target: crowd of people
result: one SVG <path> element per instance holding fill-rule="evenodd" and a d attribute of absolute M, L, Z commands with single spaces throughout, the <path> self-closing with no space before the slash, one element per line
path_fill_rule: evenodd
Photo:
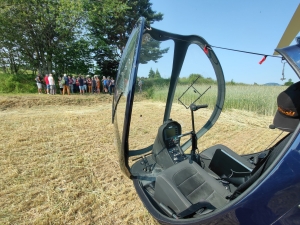
<path fill-rule="evenodd" d="M 59 90 L 59 93 L 63 95 L 67 94 L 68 95 L 78 93 L 82 95 L 86 93 L 93 94 L 98 94 L 103 93 L 107 93 L 112 94 L 114 91 L 115 82 L 113 77 L 107 77 L 103 76 L 101 80 L 99 79 L 98 75 L 92 76 L 89 75 L 85 76 L 79 75 L 78 77 L 65 74 L 61 77 L 58 77 L 57 82 L 52 74 L 47 74 L 43 77 L 39 74 L 35 79 L 37 86 L 39 95 L 43 93 L 54 95 L 58 92 L 56 91 Z"/>

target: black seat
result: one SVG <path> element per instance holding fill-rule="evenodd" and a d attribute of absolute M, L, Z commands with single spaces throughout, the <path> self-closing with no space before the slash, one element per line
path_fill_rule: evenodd
<path fill-rule="evenodd" d="M 216 168 L 209 166 L 205 168 L 208 172 L 212 172 L 217 175 L 222 179 L 231 183 L 234 186 L 231 186 L 231 190 L 234 190 L 233 194 L 229 196 L 231 200 L 235 198 L 242 193 L 256 181 L 266 169 L 267 169 L 282 150 L 290 139 L 293 133 L 289 133 L 268 150 L 266 156 L 258 164 L 254 165 L 252 164 L 243 157 L 237 154 L 225 146 L 221 145 L 217 145 L 209 148 L 201 153 L 200 155 L 212 163 L 215 156 L 215 152 L 219 149 L 226 151 L 234 160 L 252 169 L 251 173 L 245 173 L 245 176 L 241 173 L 236 176 L 228 177 L 220 174 L 226 174 L 225 170 L 228 170 L 228 165 L 222 169 L 221 163 L 219 164 L 220 168 Z M 224 168 L 224 173 L 221 172 Z"/>
<path fill-rule="evenodd" d="M 271 164 L 286 145 L 292 135 L 288 134 L 270 149 L 268 154 L 252 171 L 248 178 L 242 184 L 238 185 L 232 194 L 224 185 L 193 161 L 189 159 L 183 161 L 167 169 L 157 176 L 156 180 L 154 198 L 159 203 L 161 203 L 174 211 L 181 218 L 189 216 L 202 209 L 210 211 L 224 206 L 243 192 L 257 180 L 260 176 Z M 234 153 L 236 160 L 241 159 L 242 162 L 245 162 L 243 157 Z"/>
<path fill-rule="evenodd" d="M 246 159 L 247 158 L 242 157 L 232 150 L 226 146 L 221 144 L 217 144 L 201 152 L 201 156 L 205 163 L 206 160 L 211 161 L 214 156 L 217 149 L 221 149 L 225 151 L 227 153 L 233 158 L 237 159 L 239 161 L 243 164 L 253 169 L 256 166 L 252 164 Z"/>
<path fill-rule="evenodd" d="M 154 197 L 157 202 L 163 204 L 173 210 L 181 218 L 191 215 L 197 211 L 201 210 L 206 210 L 211 211 L 226 205 L 228 201 L 225 197 L 231 194 L 223 185 L 212 177 L 196 163 L 194 161 L 187 159 L 169 168 L 159 175 L 158 175 L 156 180 Z"/>
<path fill-rule="evenodd" d="M 292 137 L 292 133 L 288 133 L 287 135 L 278 142 L 272 147 L 270 149 L 268 154 L 253 170 L 250 177 L 243 184 L 239 185 L 232 195 L 230 195 L 228 199 L 232 200 L 238 196 L 242 193 L 254 183 L 269 167 L 277 157 L 286 145 L 291 138 Z"/>

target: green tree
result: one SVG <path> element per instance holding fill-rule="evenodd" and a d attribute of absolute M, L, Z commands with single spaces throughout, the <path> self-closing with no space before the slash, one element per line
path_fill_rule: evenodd
<path fill-rule="evenodd" d="M 43 73 L 52 71 L 55 58 L 65 59 L 61 56 L 67 51 L 68 47 L 67 43 L 77 40 L 83 23 L 86 19 L 86 14 L 84 10 L 84 4 L 86 0 L 79 0 L 75 1 L 69 0 L 57 0 L 53 1 L 43 0 L 2 0 L 0 4 L 0 31 L 1 35 L 0 40 L 0 47 L 3 52 L 9 52 L 9 55 L 14 55 L 15 62 L 18 61 L 20 66 L 25 64 L 34 70 L 38 70 Z M 12 71 L 17 74 L 17 68 Z"/>
<path fill-rule="evenodd" d="M 163 19 L 163 14 L 156 12 L 152 10 L 150 0 L 133 0 L 129 1 L 119 0 L 103 0 L 101 1 L 89 1 L 88 9 L 93 11 L 89 15 L 89 20 L 90 30 L 93 35 L 100 38 L 103 42 L 110 46 L 114 46 L 122 53 L 125 47 L 128 38 L 138 18 L 142 16 L 146 18 L 148 25 Z"/>
<path fill-rule="evenodd" d="M 126 3 L 126 1 L 118 0 L 103 0 L 99 1 L 93 0 L 89 0 L 86 4 L 85 8 L 88 13 L 87 25 L 87 29 L 89 33 L 89 38 L 92 40 L 93 58 L 96 62 L 98 66 L 99 71 L 102 75 L 111 76 L 115 77 L 118 67 L 121 54 L 118 47 L 115 43 L 118 37 L 117 37 L 116 32 L 120 29 L 121 23 L 119 27 L 116 21 L 127 13 L 125 12 L 130 9 Z M 119 37 L 121 40 L 124 37 Z"/>
<path fill-rule="evenodd" d="M 54 68 L 56 72 L 60 74 L 65 73 L 70 73 L 77 74 L 81 73 L 85 74 L 89 73 L 90 69 L 94 67 L 93 62 L 92 50 L 90 47 L 90 43 L 87 39 L 82 38 L 81 39 L 67 43 L 67 47 L 62 47 L 63 54 L 57 54 L 54 60 Z"/>
<path fill-rule="evenodd" d="M 149 78 L 155 78 L 155 74 L 156 75 L 152 68 L 151 68 L 148 75 Z"/>
<path fill-rule="evenodd" d="M 133 0 L 129 1 L 119 0 L 90 1 L 88 5 L 89 18 L 88 23 L 90 33 L 96 41 L 98 48 L 95 54 L 95 59 L 104 74 L 108 72 L 116 74 L 120 57 L 124 49 L 129 36 L 138 18 L 142 16 L 145 17 L 148 25 L 163 19 L 163 14 L 152 11 L 150 0 Z M 144 63 L 145 59 L 141 62 Z"/>
<path fill-rule="evenodd" d="M 288 81 L 284 83 L 284 86 L 291 86 L 293 84 L 292 79 L 289 79 Z"/>
<path fill-rule="evenodd" d="M 168 52 L 169 48 L 161 49 L 160 48 L 160 43 L 162 43 L 158 41 L 153 39 L 149 34 L 145 34 L 143 37 L 141 50 L 139 62 L 142 64 L 146 64 L 148 62 L 152 60 L 152 61 L 157 62 L 157 60 L 163 56 L 163 54 L 164 54 Z"/>
<path fill-rule="evenodd" d="M 161 78 L 161 76 L 157 68 L 154 76 L 154 78 Z"/>

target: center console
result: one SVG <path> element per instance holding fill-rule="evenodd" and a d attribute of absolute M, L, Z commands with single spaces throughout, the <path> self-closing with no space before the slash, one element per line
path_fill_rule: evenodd
<path fill-rule="evenodd" d="M 165 169 L 173 165 L 186 159 L 187 158 L 180 146 L 181 126 L 178 122 L 177 122 L 170 119 L 167 121 L 159 128 L 158 133 L 153 146 L 152 155 L 154 161 L 164 169 Z"/>

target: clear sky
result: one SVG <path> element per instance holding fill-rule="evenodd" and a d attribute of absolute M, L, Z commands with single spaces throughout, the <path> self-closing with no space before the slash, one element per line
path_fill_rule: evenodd
<path fill-rule="evenodd" d="M 297 0 L 223 0 L 151 0 L 153 10 L 164 14 L 163 20 L 159 22 L 155 22 L 152 27 L 173 33 L 188 35 L 195 34 L 203 37 L 210 45 L 265 54 L 272 55 L 279 41 L 300 2 Z M 293 82 L 299 81 L 297 77 L 290 67 L 286 63 L 285 70 L 285 76 L 287 80 L 281 81 L 283 65 L 280 58 L 276 58 L 268 57 L 265 62 L 260 65 L 258 62 L 262 59 L 262 56 L 252 55 L 213 48 L 222 66 L 226 81 L 232 81 L 253 84 L 253 82 L 260 84 L 271 82 L 282 84 L 291 78 Z M 186 73 L 200 73 L 197 70 L 197 65 L 190 64 L 187 68 Z M 204 64 L 200 70 L 205 71 L 208 64 Z M 168 77 L 164 73 L 159 70 L 163 76 Z M 295 40 L 290 44 L 295 44 Z M 154 65 L 153 70 L 156 69 Z"/>

